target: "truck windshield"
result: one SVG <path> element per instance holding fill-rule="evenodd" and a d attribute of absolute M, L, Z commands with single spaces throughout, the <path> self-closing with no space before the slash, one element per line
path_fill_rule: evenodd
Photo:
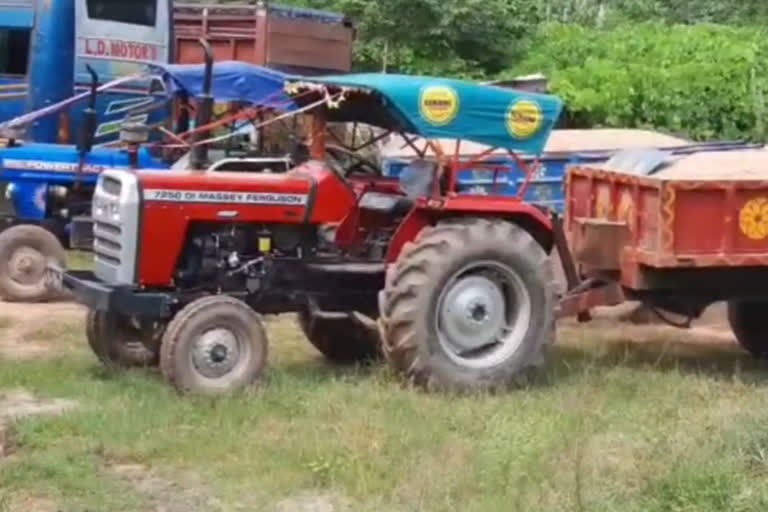
<path fill-rule="evenodd" d="M 94 19 L 110 21 L 154 27 L 156 25 L 157 11 L 157 4 L 156 0 L 87 0 L 87 9 L 89 18 Z"/>
<path fill-rule="evenodd" d="M 0 28 L 0 75 L 11 75 L 24 76 L 27 70 L 27 66 L 30 44 L 30 31 L 26 29 L 16 29 L 12 30 Z"/>

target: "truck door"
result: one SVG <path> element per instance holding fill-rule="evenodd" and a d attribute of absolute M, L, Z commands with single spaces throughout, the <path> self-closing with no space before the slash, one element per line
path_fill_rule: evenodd
<path fill-rule="evenodd" d="M 76 93 L 88 88 L 91 79 L 86 67 L 90 65 L 98 74 L 102 84 L 111 80 L 140 72 L 149 63 L 168 63 L 172 54 L 173 26 L 170 0 L 76 0 L 76 31 L 74 72 Z M 161 81 L 152 79 L 139 79 L 102 95 L 97 104 L 99 122 L 96 132 L 96 142 L 102 142 L 115 138 L 123 121 L 129 118 L 152 125 L 163 123 L 169 114 L 169 106 L 166 100 Z M 72 110 L 71 133 L 76 133 L 83 104 Z"/>

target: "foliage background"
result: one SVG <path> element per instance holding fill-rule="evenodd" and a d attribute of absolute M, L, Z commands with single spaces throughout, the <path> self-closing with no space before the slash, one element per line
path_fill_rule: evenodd
<path fill-rule="evenodd" d="M 281 3 L 344 12 L 354 20 L 358 31 L 355 58 L 356 69 L 429 74 L 476 79 L 508 78 L 517 74 L 541 72 L 548 76 L 552 92 L 565 98 L 568 109 L 563 124 L 573 127 L 648 127 L 697 139 L 766 139 L 764 98 L 768 89 L 768 0 L 281 0 Z"/>

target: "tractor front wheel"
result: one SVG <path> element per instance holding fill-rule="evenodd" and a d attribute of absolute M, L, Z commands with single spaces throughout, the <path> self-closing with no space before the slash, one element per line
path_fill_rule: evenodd
<path fill-rule="evenodd" d="M 41 302 L 55 298 L 56 292 L 50 289 L 45 278 L 46 265 L 51 262 L 55 263 L 61 267 L 65 266 L 65 251 L 59 240 L 51 233 L 42 227 L 33 225 L 19 225 L 10 228 L 0 233 L 0 296 L 6 300 L 16 302 Z"/>
<path fill-rule="evenodd" d="M 360 362 L 365 362 L 377 359 L 380 355 L 380 342 L 378 332 L 369 330 L 351 320 L 330 320 L 316 319 L 312 321 L 310 314 L 307 310 L 301 310 L 298 314 L 298 323 L 302 331 L 312 345 L 330 361 L 339 364 L 352 364 Z"/>
<path fill-rule="evenodd" d="M 729 301 L 728 306 L 728 319 L 732 330 L 740 346 L 756 358 L 764 359 L 768 358 L 768 322 L 764 319 L 768 311 L 768 301 Z"/>
<path fill-rule="evenodd" d="M 165 378 L 181 392 L 216 395 L 237 391 L 254 383 L 262 375 L 267 359 L 267 336 L 260 317 L 245 303 L 227 296 L 211 296 L 194 301 L 177 313 L 164 334 L 161 346 L 160 368 Z"/>
<path fill-rule="evenodd" d="M 442 223 L 424 230 L 413 243 L 406 244 L 397 262 L 388 274 L 385 288 L 380 295 L 380 327 L 385 356 L 392 367 L 406 375 L 413 384 L 431 390 L 482 391 L 502 389 L 523 383 L 530 369 L 544 364 L 546 348 L 554 341 L 554 301 L 551 280 L 552 270 L 546 253 L 531 235 L 517 225 L 499 220 L 468 219 Z"/>
<path fill-rule="evenodd" d="M 110 368 L 123 368 L 152 367 L 157 366 L 159 357 L 159 346 L 163 328 L 163 323 L 141 320 L 113 313 L 89 310 L 86 316 L 86 337 L 90 348 L 103 364 Z"/>

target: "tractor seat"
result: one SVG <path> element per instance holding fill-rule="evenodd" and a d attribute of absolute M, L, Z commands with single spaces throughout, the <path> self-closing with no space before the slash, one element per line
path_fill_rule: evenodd
<path fill-rule="evenodd" d="M 392 194 L 377 192 L 366 192 L 362 197 L 359 204 L 361 209 L 371 210 L 385 213 L 394 216 L 405 215 L 412 209 L 416 198 L 429 195 L 433 187 L 433 183 L 436 170 L 436 163 L 431 161 L 418 159 L 408 164 L 401 172 L 399 178 L 399 185 L 401 190 L 405 195 Z"/>
<path fill-rule="evenodd" d="M 360 200 L 359 205 L 361 209 L 380 212 L 393 216 L 405 215 L 411 210 L 414 204 L 414 199 L 401 195 L 376 192 L 366 192 Z"/>

